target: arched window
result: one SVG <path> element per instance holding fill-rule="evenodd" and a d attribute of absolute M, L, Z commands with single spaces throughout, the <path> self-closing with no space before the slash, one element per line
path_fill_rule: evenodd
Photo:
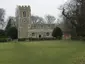
<path fill-rule="evenodd" d="M 32 33 L 32 36 L 35 36 L 35 33 Z"/>
<path fill-rule="evenodd" d="M 46 35 L 49 36 L 50 34 L 51 33 L 47 32 Z"/>
<path fill-rule="evenodd" d="M 26 11 L 23 11 L 23 17 L 26 17 Z"/>

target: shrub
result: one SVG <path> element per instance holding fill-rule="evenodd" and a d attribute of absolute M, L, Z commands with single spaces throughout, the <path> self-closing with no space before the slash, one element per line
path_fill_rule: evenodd
<path fill-rule="evenodd" d="M 0 30 L 0 42 L 6 42 L 7 41 L 7 37 L 4 30 Z"/>
<path fill-rule="evenodd" d="M 7 38 L 0 38 L 0 42 L 7 42 Z"/>
<path fill-rule="evenodd" d="M 54 28 L 54 29 L 52 33 L 52 36 L 55 37 L 55 38 L 60 40 L 61 38 L 62 40 L 62 34 L 63 36 L 62 30 L 58 27 Z"/>
<path fill-rule="evenodd" d="M 16 27 L 10 27 L 7 31 L 7 36 L 13 39 L 17 39 L 17 35 L 18 35 Z"/>

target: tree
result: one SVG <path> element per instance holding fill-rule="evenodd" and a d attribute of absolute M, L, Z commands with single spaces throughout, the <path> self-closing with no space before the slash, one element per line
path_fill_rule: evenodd
<path fill-rule="evenodd" d="M 11 23 L 12 21 L 10 17 L 9 17 L 7 25 L 5 29 L 6 31 L 11 27 Z"/>
<path fill-rule="evenodd" d="M 10 16 L 7 21 L 7 24 L 5 29 L 6 31 L 11 27 L 16 27 L 15 21 L 16 23 L 15 18 L 15 17 Z"/>
<path fill-rule="evenodd" d="M 16 27 L 10 27 L 8 30 L 7 34 L 8 36 L 9 37 L 13 39 L 17 39 L 18 35 L 18 33 Z"/>
<path fill-rule="evenodd" d="M 31 18 L 32 25 L 33 24 L 44 24 L 45 23 L 43 18 L 41 17 L 32 15 Z"/>
<path fill-rule="evenodd" d="M 4 30 L 0 30 L 0 38 L 7 36 L 6 35 Z"/>
<path fill-rule="evenodd" d="M 54 28 L 54 29 L 52 33 L 52 36 L 58 39 L 62 39 L 62 34 L 63 36 L 62 30 L 58 27 Z"/>
<path fill-rule="evenodd" d="M 3 29 L 4 25 L 4 21 L 5 11 L 3 8 L 0 8 L 0 24 L 2 27 Z"/>
<path fill-rule="evenodd" d="M 7 36 L 13 39 L 17 39 L 17 34 L 18 36 L 17 32 L 17 30 L 16 26 L 13 26 L 12 23 L 16 22 L 12 19 L 15 18 L 10 16 L 8 19 L 8 22 L 6 27 L 5 30 Z"/>
<path fill-rule="evenodd" d="M 11 18 L 9 18 L 5 29 L 6 35 L 9 36 L 8 33 L 9 30 L 12 26 L 11 25 Z"/>
<path fill-rule="evenodd" d="M 70 2 L 68 2 L 65 4 L 64 5 L 62 8 L 62 15 L 65 16 L 63 17 L 67 19 L 65 20 L 69 20 L 65 22 L 69 22 L 68 21 L 71 23 L 72 27 L 72 31 L 74 31 L 75 28 L 75 31 L 76 35 L 74 34 L 72 34 L 78 37 L 83 36 L 85 36 L 85 17 L 84 19 L 85 15 L 85 11 L 84 13 L 85 9 L 85 0 L 70 0 Z"/>
<path fill-rule="evenodd" d="M 46 15 L 45 18 L 45 19 L 47 23 L 48 24 L 52 24 L 56 19 L 54 16 L 50 15 Z"/>

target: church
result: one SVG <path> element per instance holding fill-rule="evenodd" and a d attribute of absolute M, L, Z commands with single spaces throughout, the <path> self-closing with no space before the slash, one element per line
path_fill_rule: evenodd
<path fill-rule="evenodd" d="M 53 30 L 56 26 L 55 24 L 33 24 L 31 21 L 31 10 L 30 6 L 17 6 L 16 13 L 16 26 L 18 30 L 18 39 L 20 39 L 27 38 L 25 39 L 32 38 L 53 38 L 52 34 Z"/>

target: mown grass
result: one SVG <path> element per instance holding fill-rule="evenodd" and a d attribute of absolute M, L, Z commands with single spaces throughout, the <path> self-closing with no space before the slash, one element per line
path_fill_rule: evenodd
<path fill-rule="evenodd" d="M 61 40 L 63 41 L 38 41 L 34 42 L 36 41 L 32 42 L 18 42 L 16 43 L 12 42 L 4 43 L 0 43 L 0 64 L 85 64 L 85 43 L 82 41 L 65 41 Z"/>

